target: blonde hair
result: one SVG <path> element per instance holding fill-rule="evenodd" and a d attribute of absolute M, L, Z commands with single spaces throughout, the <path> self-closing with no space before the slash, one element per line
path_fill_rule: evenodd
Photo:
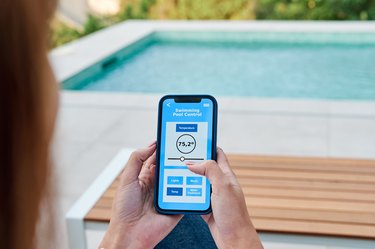
<path fill-rule="evenodd" d="M 0 126 L 0 248 L 37 248 L 36 235 L 36 229 L 40 214 L 41 204 L 46 194 L 50 172 L 49 153 L 50 135 L 45 120 L 47 110 L 46 96 L 47 90 L 45 72 L 48 68 L 47 52 L 49 23 L 55 4 L 53 0 L 0 0 Z"/>

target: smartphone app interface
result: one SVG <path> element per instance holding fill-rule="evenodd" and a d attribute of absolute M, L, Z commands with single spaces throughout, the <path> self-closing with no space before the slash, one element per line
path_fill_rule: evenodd
<path fill-rule="evenodd" d="M 185 165 L 186 161 L 200 162 L 212 159 L 212 140 L 213 104 L 210 99 L 203 99 L 198 103 L 177 103 L 172 99 L 168 99 L 163 102 L 162 120 L 161 127 L 162 131 L 159 168 L 159 186 L 158 201 L 159 205 L 162 209 L 179 210 L 205 210 L 209 208 L 210 192 L 210 182 L 204 177 L 196 174 L 190 171 Z"/>

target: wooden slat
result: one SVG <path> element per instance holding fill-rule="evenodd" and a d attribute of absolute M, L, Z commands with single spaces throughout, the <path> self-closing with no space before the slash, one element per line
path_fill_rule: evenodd
<path fill-rule="evenodd" d="M 375 183 L 375 176 L 369 175 L 349 174 L 331 173 L 301 172 L 295 171 L 291 171 L 285 172 L 281 170 L 277 170 L 269 171 L 265 170 L 245 169 L 237 170 L 236 169 L 235 173 L 244 177 L 250 176 L 251 177 L 277 177 L 285 179 L 290 179 L 313 180 L 318 180 L 340 182 L 352 182 L 357 183 L 355 182 L 370 183 Z"/>
<path fill-rule="evenodd" d="M 115 197 L 116 189 L 108 189 L 103 195 L 102 197 L 109 198 L 113 198 Z"/>
<path fill-rule="evenodd" d="M 247 169 L 251 168 L 251 169 L 274 170 L 281 170 L 286 171 L 296 170 L 300 172 L 321 172 L 344 173 L 349 173 L 349 174 L 353 173 L 360 174 L 375 175 L 375 168 L 367 168 L 353 165 L 349 166 L 345 166 L 335 165 L 331 166 L 315 164 L 306 165 L 306 164 L 303 165 L 294 163 L 294 164 L 288 163 L 290 164 L 276 164 L 252 162 L 251 164 L 242 161 L 240 162 L 234 162 L 236 163 L 230 162 L 232 163 L 231 167 L 234 169 Z"/>
<path fill-rule="evenodd" d="M 112 208 L 113 198 L 106 198 L 104 197 L 99 200 L 98 201 L 95 205 L 95 207 L 103 209 L 110 209 Z"/>
<path fill-rule="evenodd" d="M 243 189 L 244 194 L 248 196 L 263 196 L 279 198 L 280 197 L 288 197 L 302 199 L 328 200 L 343 201 L 351 201 L 366 202 L 375 203 L 375 191 L 370 193 L 362 193 L 362 192 L 354 194 L 349 192 L 339 191 L 314 190 L 306 189 L 291 189 L 279 187 L 266 187 L 250 186 L 252 187 L 244 186 Z"/>
<path fill-rule="evenodd" d="M 265 217 L 275 219 L 303 220 L 309 221 L 333 222 L 337 223 L 366 224 L 373 225 L 375 221 L 375 214 L 363 213 L 360 212 L 356 213 L 352 212 L 349 216 L 347 212 L 331 211 L 323 210 L 319 211 L 311 209 L 307 209 L 301 210 L 291 208 L 287 209 L 275 207 L 267 208 L 269 207 L 255 207 L 251 206 L 248 210 L 251 217 Z"/>
<path fill-rule="evenodd" d="M 229 155 L 229 160 L 239 182 L 242 186 L 249 212 L 257 229 L 264 231 L 312 234 L 375 238 L 375 161 L 367 160 L 285 157 L 276 157 L 237 155 Z M 92 221 L 108 222 L 110 218 L 112 203 L 120 179 L 117 178 L 87 215 L 85 219 Z"/>
<path fill-rule="evenodd" d="M 295 179 L 287 180 L 278 178 L 258 177 L 244 177 L 237 175 L 239 183 L 243 186 L 275 187 L 283 187 L 292 189 L 294 188 L 301 189 L 320 189 L 330 191 L 345 191 L 354 194 L 358 192 L 365 192 L 374 193 L 374 184 L 352 183 L 341 182 L 341 183 L 316 180 L 312 181 L 300 180 Z"/>
<path fill-rule="evenodd" d="M 90 221 L 96 221 L 105 222 L 109 222 L 111 215 L 111 209 L 103 209 L 94 207 L 94 208 L 90 210 L 88 214 L 86 215 L 85 220 Z"/>
<path fill-rule="evenodd" d="M 281 198 L 253 197 L 245 196 L 246 202 L 249 207 L 272 207 L 289 208 L 311 210 L 319 210 L 342 211 L 347 211 L 349 216 L 351 212 L 360 212 L 373 213 L 375 216 L 375 204 L 371 203 L 363 203 L 344 201 L 346 202 L 331 201 L 311 200 L 305 199 L 301 200 L 299 199 L 285 198 Z"/>
<path fill-rule="evenodd" d="M 311 165 L 315 164 L 320 165 L 330 166 L 338 165 L 343 167 L 348 166 L 352 167 L 354 165 L 371 168 L 375 168 L 374 161 L 375 160 L 344 159 L 346 158 L 329 158 L 307 157 L 299 157 L 277 156 L 255 156 L 235 154 L 228 155 L 228 160 L 232 163 L 236 163 L 236 161 L 242 161 L 250 163 L 250 164 L 256 162 L 271 164 L 299 164 L 303 166 L 306 165 Z"/>
<path fill-rule="evenodd" d="M 255 218 L 253 218 L 252 221 L 257 230 L 264 231 L 294 233 L 312 234 L 323 235 L 344 236 L 351 237 L 374 238 L 374 225 L 358 225 L 328 222 L 317 222 L 301 220 L 300 221 L 284 219 Z"/>

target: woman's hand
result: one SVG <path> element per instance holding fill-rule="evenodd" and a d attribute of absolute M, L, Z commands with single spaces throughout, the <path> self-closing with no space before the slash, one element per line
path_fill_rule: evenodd
<path fill-rule="evenodd" d="M 154 191 L 155 159 L 155 150 L 156 146 L 155 143 L 146 148 L 133 152 L 123 172 L 120 177 L 120 183 L 113 203 L 111 220 L 108 229 L 102 242 L 100 248 L 152 248 L 158 244 L 177 224 L 183 215 L 161 215 L 156 212 L 153 205 Z"/>
<path fill-rule="evenodd" d="M 217 153 L 217 162 L 213 161 L 207 161 L 199 164 L 188 162 L 186 163 L 189 169 L 193 172 L 200 175 L 206 176 L 209 180 L 212 186 L 212 194 L 211 198 L 212 212 L 213 213 L 201 216 L 207 223 L 214 239 L 219 248 L 240 248 L 259 249 L 263 248 L 255 229 L 252 224 L 250 219 L 242 190 L 233 172 L 230 167 L 225 154 L 220 148 Z"/>

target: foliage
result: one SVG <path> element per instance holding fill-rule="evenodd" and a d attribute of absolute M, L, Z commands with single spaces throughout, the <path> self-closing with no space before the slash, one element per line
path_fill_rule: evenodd
<path fill-rule="evenodd" d="M 274 19 L 289 20 L 293 19 L 302 20 L 375 20 L 375 1 L 371 0 L 258 0 L 255 11 L 256 15 L 258 19 Z"/>
<path fill-rule="evenodd" d="M 122 11 L 118 14 L 120 22 L 121 21 L 122 21 L 130 19 L 148 19 L 149 17 L 149 13 L 151 8 L 156 2 L 156 0 L 138 0 L 140 1 L 132 2 L 132 3 L 124 1 L 122 3 Z"/>
<path fill-rule="evenodd" d="M 52 47 L 56 47 L 64 44 L 77 39 L 81 37 L 81 33 L 77 30 L 73 28 L 70 27 L 62 22 L 56 21 L 54 21 L 51 28 L 52 30 L 51 41 L 51 45 Z"/>
<path fill-rule="evenodd" d="M 107 26 L 107 24 L 102 19 L 92 15 L 88 15 L 87 20 L 83 26 L 82 30 L 72 27 L 60 21 L 55 20 L 52 24 L 51 46 L 56 47 L 77 39 L 97 31 Z"/>
<path fill-rule="evenodd" d="M 87 20 L 85 23 L 83 28 L 82 35 L 85 35 L 90 34 L 99 30 L 105 27 L 104 21 L 99 18 L 95 16 L 90 14 L 90 16 L 89 14 Z"/>
<path fill-rule="evenodd" d="M 203 19 L 205 20 L 210 19 L 253 19 L 253 14 L 252 7 L 254 2 L 246 0 L 230 0 L 225 1 L 211 0 L 181 0 L 177 1 L 170 1 L 169 6 L 170 6 L 170 10 L 167 9 L 169 15 L 164 18 L 179 19 L 194 19 L 192 20 Z M 156 9 L 162 8 L 166 1 L 158 1 L 156 5 Z M 158 18 L 154 13 L 153 17 Z"/>
<path fill-rule="evenodd" d="M 123 13 L 127 13 L 125 19 L 217 19 L 282 19 L 289 20 L 293 19 L 302 20 L 375 20 L 375 0 L 136 0 L 122 0 L 126 4 Z"/>
<path fill-rule="evenodd" d="M 83 26 L 82 30 L 74 29 L 62 23 L 52 26 L 53 32 L 52 39 L 54 47 L 79 38 L 118 22 L 131 19 L 235 19 L 269 19 L 290 20 L 294 19 L 299 20 L 375 20 L 375 0 L 119 0 L 122 4 L 121 10 L 117 15 L 100 17 L 89 15 L 86 22 Z"/>

